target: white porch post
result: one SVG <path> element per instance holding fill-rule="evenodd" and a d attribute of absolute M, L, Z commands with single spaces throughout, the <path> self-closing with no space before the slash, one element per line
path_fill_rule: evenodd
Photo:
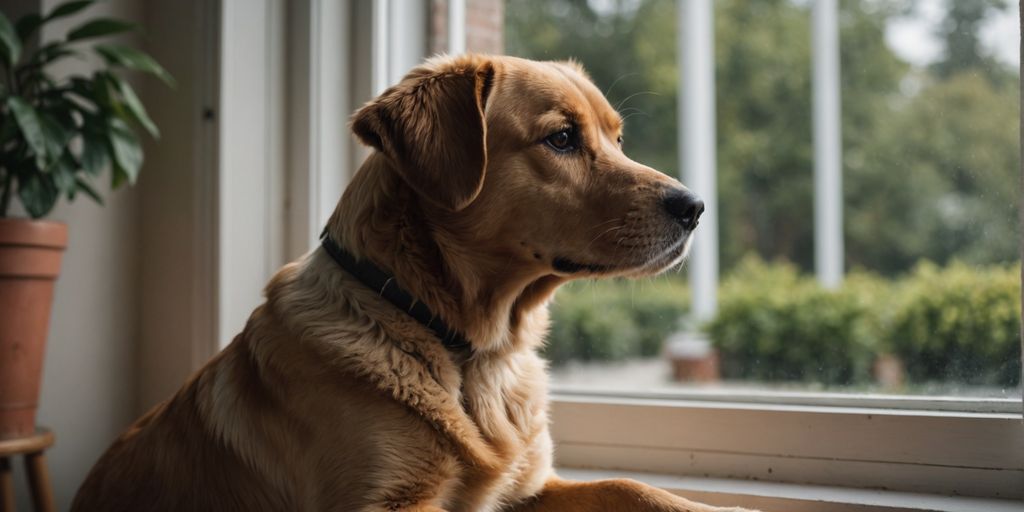
<path fill-rule="evenodd" d="M 701 197 L 705 203 L 705 210 L 695 234 L 689 264 L 689 270 L 694 318 L 699 321 L 709 320 L 716 312 L 719 268 L 715 117 L 713 0 L 678 0 L 678 54 L 680 75 L 679 88 L 679 158 L 684 184 Z"/>
<path fill-rule="evenodd" d="M 844 271 L 843 210 L 841 159 L 840 58 L 836 0 L 815 0 L 812 10 L 813 85 L 813 114 L 815 235 L 815 267 L 818 280 L 824 287 L 835 288 L 841 284 Z"/>

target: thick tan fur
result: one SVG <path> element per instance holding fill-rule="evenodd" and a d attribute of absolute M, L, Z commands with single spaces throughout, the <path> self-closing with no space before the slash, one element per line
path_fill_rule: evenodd
<path fill-rule="evenodd" d="M 681 184 L 624 156 L 618 143 L 622 121 L 576 64 L 541 63 L 505 57 L 469 56 L 431 60 L 355 114 L 352 129 L 374 149 L 344 194 L 326 229 L 343 247 L 393 273 L 399 283 L 472 341 L 473 351 L 459 356 L 444 349 L 434 334 L 342 270 L 323 250 L 317 249 L 279 271 L 266 288 L 266 302 L 253 312 L 243 332 L 170 398 L 137 421 L 100 459 L 75 497 L 74 511 L 399 511 L 718 511 L 629 480 L 576 483 L 557 479 L 552 468 L 552 444 L 548 430 L 546 366 L 536 353 L 548 326 L 546 304 L 559 284 L 580 276 L 650 275 L 680 262 L 689 240 L 660 205 L 665 191 Z M 543 142 L 546 136 L 575 125 L 583 142 L 579 150 L 561 155 Z M 579 268 L 556 270 L 558 258 L 577 263 Z"/>

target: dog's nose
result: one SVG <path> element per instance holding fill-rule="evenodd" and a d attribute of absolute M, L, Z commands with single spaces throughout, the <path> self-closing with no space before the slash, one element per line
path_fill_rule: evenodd
<path fill-rule="evenodd" d="M 699 218 L 705 209 L 704 202 L 695 194 L 685 189 L 674 189 L 667 193 L 663 201 L 663 204 L 667 212 L 686 229 L 691 230 L 697 227 Z"/>

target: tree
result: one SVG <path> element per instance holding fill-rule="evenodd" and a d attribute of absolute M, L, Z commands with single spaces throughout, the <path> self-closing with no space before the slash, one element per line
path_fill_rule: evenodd
<path fill-rule="evenodd" d="M 1018 113 L 1017 80 L 1006 67 L 985 55 L 976 30 L 1006 1 L 951 2 L 946 27 L 947 58 L 929 69 L 918 69 L 901 60 L 884 42 L 889 21 L 910 11 L 911 1 L 841 0 L 840 32 L 845 231 L 848 263 L 893 275 L 909 270 L 918 259 L 1000 262 L 1015 258 L 1015 228 Z M 764 259 L 788 259 L 805 271 L 813 269 L 813 152 L 811 128 L 810 10 L 807 3 L 790 0 L 717 0 L 715 8 L 717 146 L 722 268 L 727 272 L 745 253 L 756 252 Z M 676 176 L 677 123 L 676 2 L 669 0 L 618 1 L 609 4 L 576 0 L 518 0 L 507 9 L 506 36 L 509 52 L 531 58 L 579 59 L 627 119 L 625 148 L 629 156 Z"/>
<path fill-rule="evenodd" d="M 935 75 L 941 79 L 948 79 L 957 74 L 967 72 L 983 74 L 994 83 L 1003 84 L 1010 80 L 1011 74 L 981 45 L 980 34 L 984 23 L 992 15 L 1000 11 L 1005 11 L 1008 6 L 1007 0 L 973 0 L 969 1 L 945 0 L 946 14 L 934 33 L 944 42 L 944 56 L 930 67 Z"/>
<path fill-rule="evenodd" d="M 606 11 L 598 11 L 586 0 L 525 0 L 512 3 L 506 10 L 506 50 L 509 54 L 543 60 L 563 60 L 574 59 L 582 63 L 593 80 L 626 119 L 624 148 L 631 157 L 670 175 L 677 175 L 676 138 L 676 90 L 678 82 L 675 58 L 675 1 L 613 2 Z"/>

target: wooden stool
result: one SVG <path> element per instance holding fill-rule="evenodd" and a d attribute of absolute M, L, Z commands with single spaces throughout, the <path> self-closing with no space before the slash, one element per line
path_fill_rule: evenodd
<path fill-rule="evenodd" d="M 15 512 L 15 505 L 12 472 L 10 458 L 16 455 L 24 455 L 26 468 L 32 494 L 35 512 L 54 512 L 55 510 L 49 474 L 47 469 L 44 452 L 48 448 L 54 444 L 55 435 L 46 428 L 37 428 L 36 434 L 30 436 L 12 439 L 0 440 L 0 512 Z"/>

